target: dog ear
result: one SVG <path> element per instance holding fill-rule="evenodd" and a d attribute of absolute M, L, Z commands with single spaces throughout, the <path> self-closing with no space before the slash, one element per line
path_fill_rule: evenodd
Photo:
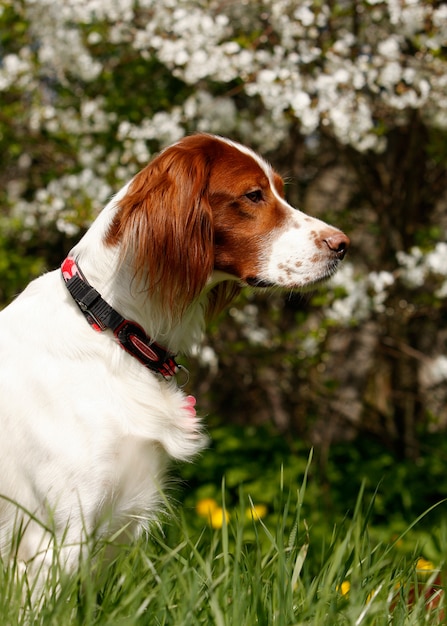
<path fill-rule="evenodd" d="M 214 261 L 214 240 L 212 211 L 207 198 L 207 187 L 209 176 L 209 160 L 201 150 L 189 151 L 182 148 L 181 144 L 172 146 L 164 151 L 135 176 L 126 195 L 122 199 L 118 210 L 107 236 L 107 243 L 121 246 L 120 253 L 132 267 L 135 277 L 151 296 L 155 296 L 168 313 L 180 315 L 185 309 L 200 293 L 212 273 Z"/>

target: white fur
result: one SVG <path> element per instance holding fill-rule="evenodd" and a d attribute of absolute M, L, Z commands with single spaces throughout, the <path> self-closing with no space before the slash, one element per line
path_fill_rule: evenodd
<path fill-rule="evenodd" d="M 13 556 L 26 562 L 49 547 L 46 560 L 51 563 L 51 538 L 39 523 L 29 522 L 27 515 L 16 554 L 9 555 L 23 509 L 36 516 L 68 544 L 76 544 L 69 549 L 68 564 L 76 563 L 80 541 L 93 534 L 109 536 L 127 524 L 126 533 L 139 534 L 160 508 L 167 458 L 189 460 L 202 449 L 206 441 L 198 418 L 193 416 L 175 379 L 167 380 L 150 372 L 118 345 L 110 332 L 98 333 L 92 330 L 67 291 L 59 269 L 34 280 L 17 299 L 0 313 L 0 421 L 0 552 L 3 558 Z M 100 244 L 106 225 L 117 205 L 112 201 L 73 251 L 90 283 L 127 318 L 141 322 L 150 303 L 136 289 L 131 297 L 123 286 L 132 282 L 123 278 L 126 269 L 118 264 L 116 253 Z M 145 328 L 175 350 L 185 349 L 199 337 L 203 322 L 202 306 L 198 303 L 187 314 L 181 327 L 173 328 L 171 334 L 156 321 L 153 328 Z"/>
<path fill-rule="evenodd" d="M 90 536 L 110 536 L 122 528 L 134 535 L 145 529 L 160 507 L 165 471 L 169 459 L 190 460 L 206 442 L 200 423 L 174 379 L 166 380 L 148 370 L 119 346 L 110 332 L 94 332 L 68 293 L 59 268 L 33 281 L 17 299 L 0 313 L 0 552 L 3 558 L 15 557 L 27 563 L 40 552 L 40 564 L 50 561 L 54 536 L 60 544 L 64 536 L 66 566 L 76 565 L 81 542 Z M 174 352 L 189 350 L 201 337 L 207 291 L 217 282 L 230 277 L 217 272 L 211 275 L 203 293 L 178 322 L 172 322 L 132 278 L 129 267 L 119 259 L 119 249 L 104 246 L 104 238 L 122 197 L 127 191 L 126 185 L 105 208 L 72 252 L 88 281 L 125 317 L 143 325 L 148 334 Z M 274 192 L 290 213 L 287 223 L 271 232 L 264 242 L 261 279 L 284 286 L 300 286 L 321 278 L 330 271 L 327 257 L 315 247 L 310 233 L 328 227 L 294 210 Z M 256 160 L 272 180 L 271 168 L 250 150 L 228 142 Z M 19 545 L 13 540 L 16 533 L 21 535 Z"/>
<path fill-rule="evenodd" d="M 271 246 L 266 256 L 260 273 L 265 281 L 284 288 L 297 289 L 307 288 L 327 278 L 335 271 L 338 264 L 337 258 L 333 263 L 328 263 L 326 248 L 315 248 L 314 234 L 328 229 L 326 224 L 314 218 L 310 218 L 301 212 L 294 209 L 290 216 L 287 226 L 271 233 Z"/>

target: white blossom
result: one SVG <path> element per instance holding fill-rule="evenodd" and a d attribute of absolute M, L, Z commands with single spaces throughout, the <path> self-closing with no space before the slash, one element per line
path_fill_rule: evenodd
<path fill-rule="evenodd" d="M 326 317 L 341 324 L 349 324 L 353 321 L 358 322 L 369 317 L 370 311 L 368 304 L 367 288 L 366 281 L 362 280 L 355 276 L 354 266 L 350 263 L 345 263 L 331 280 L 331 287 L 341 287 L 345 292 L 343 296 L 337 293 L 337 298 L 333 301 L 331 306 L 325 311 Z"/>
<path fill-rule="evenodd" d="M 234 307 L 230 309 L 230 314 L 236 322 L 240 324 L 242 333 L 251 344 L 256 345 L 267 345 L 271 339 L 269 331 L 260 325 L 259 320 L 259 310 L 255 305 L 248 303 L 241 309 Z"/>
<path fill-rule="evenodd" d="M 430 277 L 447 277 L 447 242 L 438 242 L 433 250 L 424 253 L 419 247 L 412 247 L 409 252 L 397 252 L 397 258 L 398 266 L 394 272 L 382 271 L 374 271 L 364 274 L 356 274 L 354 266 L 350 262 L 344 264 L 330 282 L 330 287 L 337 290 L 337 296 L 325 312 L 328 319 L 334 320 L 341 324 L 357 323 L 366 320 L 375 314 L 386 313 L 387 307 L 387 300 L 396 281 L 401 281 L 407 288 L 416 289 L 423 287 Z M 434 297 L 440 298 L 447 297 L 447 280 L 444 280 L 439 289 L 434 292 Z M 345 293 L 339 294 L 340 288 Z"/>
<path fill-rule="evenodd" d="M 419 373 L 420 380 L 422 385 L 427 388 L 433 387 L 442 383 L 447 382 L 447 356 L 443 355 L 432 358 L 427 358 L 421 366 Z"/>
<path fill-rule="evenodd" d="M 296 9 L 294 13 L 294 17 L 298 20 L 305 26 L 309 26 L 314 23 L 315 19 L 315 15 L 309 7 L 304 4 Z"/>
<path fill-rule="evenodd" d="M 432 272 L 447 277 L 447 242 L 438 242 L 433 250 L 427 254 L 425 262 L 427 269 Z"/>
<path fill-rule="evenodd" d="M 319 39 L 331 16 L 329 6 L 309 0 L 299 3 L 293 0 L 265 0 L 264 10 L 278 38 L 273 48 L 243 45 L 238 34 L 239 23 L 255 30 L 259 27 L 259 13 L 254 4 L 220 3 L 215 0 L 205 3 L 194 0 L 156 2 L 152 0 L 131 1 L 77 0 L 61 4 L 55 0 L 25 0 L 34 37 L 39 41 L 38 54 L 42 66 L 61 77 L 67 72 L 77 74 L 85 81 L 93 81 L 102 70 L 100 62 L 94 58 L 81 37 L 79 25 L 89 25 L 105 19 L 110 25 L 108 39 L 117 46 L 130 45 L 146 58 L 153 53 L 179 78 L 193 85 L 202 80 L 227 82 L 242 78 L 244 91 L 250 96 L 259 96 L 275 125 L 282 127 L 290 112 L 299 120 L 304 134 L 314 133 L 319 124 L 329 125 L 337 138 L 361 151 L 372 150 L 383 151 L 386 139 L 375 134 L 373 122 L 375 109 L 382 101 L 387 106 L 403 112 L 410 108 L 424 107 L 421 113 L 440 126 L 447 126 L 446 72 L 441 67 L 430 75 L 424 72 L 425 54 L 410 58 L 404 63 L 406 38 L 413 39 L 416 45 L 423 40 L 428 49 L 439 49 L 447 37 L 446 10 L 444 6 L 435 7 L 420 0 L 387 0 L 386 4 L 370 0 L 376 43 L 370 41 L 366 25 L 358 40 L 349 30 L 343 17 L 332 18 L 331 27 L 337 36 L 323 58 Z M 4 66 L 11 65 L 9 69 L 0 68 L 0 89 L 8 88 L 17 77 L 33 73 L 24 60 L 4 58 Z M 88 33 L 87 41 L 92 46 L 102 39 L 98 29 Z M 133 24 L 138 11 L 147 11 L 147 19 Z M 431 19 L 435 30 L 426 34 L 423 25 Z M 351 51 L 354 45 L 360 48 L 360 53 L 353 57 Z M 428 63 L 440 65 L 441 60 L 427 58 Z M 98 116 L 95 124 L 107 124 L 106 116 L 101 120 Z M 306 70 L 318 59 L 318 69 Z M 362 51 L 362 40 L 365 36 L 368 45 Z M 401 89 L 402 80 L 410 88 Z M 39 124 L 39 116 L 34 116 L 34 124 Z M 374 97 L 367 97 L 365 86 Z M 49 128 L 57 128 L 54 119 Z"/>
<path fill-rule="evenodd" d="M 407 253 L 402 251 L 397 253 L 397 259 L 401 267 L 400 274 L 403 281 L 409 286 L 414 288 L 422 286 L 430 275 L 437 275 L 447 277 L 447 243 L 443 242 L 438 242 L 432 250 L 425 254 L 419 247 L 414 247 Z M 446 280 L 437 296 L 444 292 L 447 282 Z"/>
<path fill-rule="evenodd" d="M 26 49 L 23 50 L 21 55 L 15 54 L 7 54 L 2 58 L 0 68 L 0 91 L 5 91 L 12 86 L 24 88 L 31 87 L 33 80 L 31 75 L 32 73 L 32 66 Z"/>
<path fill-rule="evenodd" d="M 201 130 L 238 136 L 266 152 L 275 149 L 287 137 L 291 122 L 298 121 L 301 133 L 310 140 L 322 129 L 339 142 L 361 152 L 386 150 L 387 136 L 379 129 L 382 117 L 404 123 L 415 108 L 428 126 L 447 128 L 447 64 L 441 52 L 447 38 L 447 9 L 445 3 L 431 3 L 420 0 L 366 0 L 357 33 L 352 32 L 352 14 L 348 11 L 334 11 L 329 3 L 310 0 L 263 0 L 261 12 L 258 3 L 211 0 L 79 0 L 22 0 L 23 17 L 29 24 L 28 44 L 13 52 L 6 50 L 0 62 L 0 92 L 16 89 L 28 94 L 24 110 L 30 133 L 73 137 L 81 150 L 74 171 L 93 172 L 92 191 L 98 183 L 100 199 L 105 196 L 106 180 L 122 179 L 151 158 L 152 141 L 161 147 L 176 141 L 190 131 Z M 182 102 L 167 103 L 162 110 L 150 113 L 134 124 L 110 111 L 105 96 L 90 96 L 79 87 L 80 98 L 75 92 L 70 103 L 62 105 L 57 96 L 61 85 L 69 91 L 74 84 L 93 84 L 113 69 L 113 55 L 120 59 L 124 51 L 131 57 L 157 61 L 192 90 Z M 436 248 L 424 261 L 418 260 L 411 251 L 398 257 L 400 276 L 408 285 L 420 286 L 430 271 L 444 277 Z M 94 150 L 95 136 L 113 131 L 120 146 L 106 153 Z M 350 303 L 357 308 L 355 293 L 373 286 L 356 282 Z M 98 202 L 81 179 L 82 190 L 96 208 Z M 95 54 L 96 46 L 108 45 L 105 57 Z M 65 195 L 67 178 L 58 180 Z M 9 184 L 17 201 L 18 185 Z M 444 294 L 445 281 L 436 293 Z M 34 210 L 32 202 L 21 206 Z M 380 304 L 369 299 L 372 308 Z M 146 90 L 153 89 L 149 78 Z M 47 199 L 50 212 L 55 210 Z M 408 54 L 409 46 L 417 52 Z"/>
<path fill-rule="evenodd" d="M 396 60 L 400 58 L 400 49 L 401 43 L 396 36 L 391 36 L 382 41 L 379 42 L 377 47 L 378 53 L 382 55 L 385 58 L 392 60 Z"/>

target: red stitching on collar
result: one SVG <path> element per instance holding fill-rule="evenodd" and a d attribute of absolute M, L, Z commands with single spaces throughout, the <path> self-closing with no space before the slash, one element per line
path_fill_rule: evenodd
<path fill-rule="evenodd" d="M 124 318 L 104 300 L 98 292 L 89 284 L 75 260 L 71 257 L 67 257 L 62 264 L 61 269 L 63 278 L 69 292 L 94 330 L 101 332 L 108 329 L 112 330 L 121 347 L 138 360 L 146 367 L 161 374 L 166 378 L 171 377 L 177 373 L 179 367 L 175 360 L 175 355 L 167 350 L 151 339 L 140 325 Z"/>

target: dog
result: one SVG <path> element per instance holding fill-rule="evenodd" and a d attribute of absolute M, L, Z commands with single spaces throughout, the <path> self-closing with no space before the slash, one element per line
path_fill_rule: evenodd
<path fill-rule="evenodd" d="M 13 559 L 40 572 L 50 566 L 56 545 L 64 568 L 76 568 L 86 538 L 136 537 L 147 529 L 162 507 L 162 488 L 170 459 L 190 461 L 207 443 L 193 397 L 185 394 L 177 383 L 177 353 L 186 353 L 199 342 L 207 318 L 226 308 L 243 286 L 260 289 L 306 290 L 331 277 L 347 251 L 350 239 L 341 231 L 294 208 L 285 201 L 283 180 L 265 160 L 247 147 L 216 135 L 193 134 L 166 148 L 113 197 L 59 268 L 36 279 L 0 314 L 0 552 L 3 560 Z"/>

